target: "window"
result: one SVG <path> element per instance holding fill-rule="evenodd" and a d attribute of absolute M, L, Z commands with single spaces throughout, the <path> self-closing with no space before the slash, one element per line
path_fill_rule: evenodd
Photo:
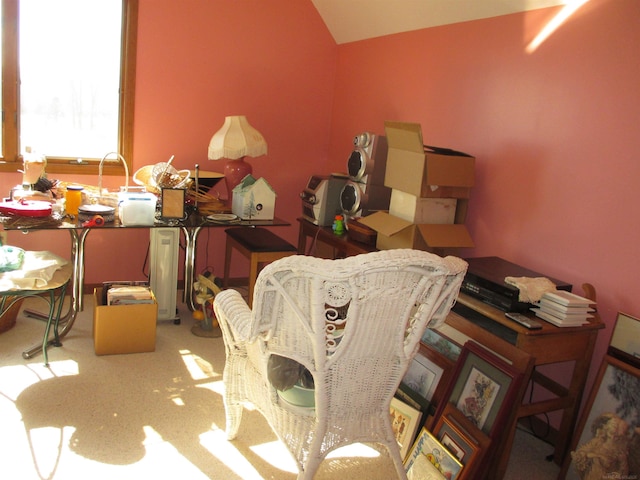
<path fill-rule="evenodd" d="M 99 160 L 107 153 L 117 151 L 125 157 L 131 168 L 137 17 L 137 0 L 1 0 L 2 11 L 2 161 L 0 171 L 14 171 L 21 168 L 21 156 L 28 147 L 47 156 L 47 172 L 96 174 Z M 121 165 L 113 164 L 104 168 L 104 173 L 122 174 Z"/>

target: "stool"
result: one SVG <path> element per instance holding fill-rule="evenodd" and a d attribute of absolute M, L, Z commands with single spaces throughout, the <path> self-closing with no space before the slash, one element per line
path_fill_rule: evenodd
<path fill-rule="evenodd" d="M 57 347 L 62 346 L 58 330 L 61 312 L 67 287 L 72 275 L 72 264 L 66 264 L 60 268 L 54 273 L 53 277 L 46 285 L 39 287 L 34 287 L 27 289 L 20 289 L 0 291 L 0 316 L 8 313 L 13 305 L 26 297 L 41 297 L 48 302 L 49 309 L 45 317 L 47 322 L 45 328 L 42 345 L 42 349 L 45 367 L 49 366 L 48 360 L 47 347 L 49 343 L 49 332 L 53 323 L 54 337 L 51 344 Z M 22 353 L 24 358 L 29 358 L 26 353 Z"/>
<path fill-rule="evenodd" d="M 272 232 L 264 228 L 257 228 L 237 227 L 224 230 L 227 235 L 226 240 L 225 265 L 224 268 L 224 288 L 228 287 L 229 273 L 230 269 L 232 249 L 236 249 L 250 261 L 250 267 L 248 291 L 248 306 L 252 306 L 253 289 L 259 272 L 259 266 L 288 256 L 297 254 L 297 248 Z"/>

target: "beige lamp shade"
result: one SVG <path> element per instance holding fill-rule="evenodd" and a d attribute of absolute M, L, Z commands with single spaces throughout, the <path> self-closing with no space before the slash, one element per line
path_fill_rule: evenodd
<path fill-rule="evenodd" d="M 214 134 L 210 142 L 208 150 L 208 158 L 211 160 L 217 160 L 222 158 L 234 160 L 247 156 L 254 157 L 267 154 L 267 144 L 262 134 L 250 125 L 244 115 L 237 116 L 227 116 L 221 129 Z"/>

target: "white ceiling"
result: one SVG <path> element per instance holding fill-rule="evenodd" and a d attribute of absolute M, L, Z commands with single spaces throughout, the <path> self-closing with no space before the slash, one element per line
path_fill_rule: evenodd
<path fill-rule="evenodd" d="M 386 35 L 442 25 L 492 17 L 565 4 L 572 0 L 311 0 L 322 17 L 335 41 L 340 44 Z"/>

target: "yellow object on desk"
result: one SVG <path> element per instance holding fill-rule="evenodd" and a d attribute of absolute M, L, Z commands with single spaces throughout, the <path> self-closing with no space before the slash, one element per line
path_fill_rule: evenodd
<path fill-rule="evenodd" d="M 66 190 L 65 197 L 66 206 L 65 207 L 67 214 L 77 216 L 79 207 L 82 203 L 82 193 L 83 187 L 76 185 L 69 185 Z"/>

